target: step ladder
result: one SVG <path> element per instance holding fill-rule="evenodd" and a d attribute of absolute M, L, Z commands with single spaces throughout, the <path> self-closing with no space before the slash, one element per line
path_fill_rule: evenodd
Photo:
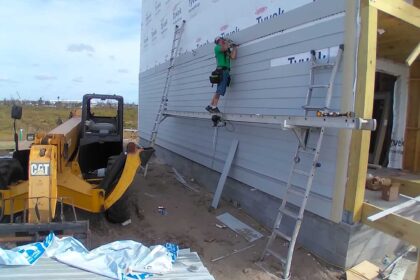
<path fill-rule="evenodd" d="M 294 249 L 301 226 L 306 206 L 311 190 L 316 170 L 320 166 L 319 159 L 320 153 L 325 131 L 325 127 L 315 127 L 289 126 L 297 137 L 298 143 L 294 156 L 293 161 L 287 182 L 285 193 L 275 221 L 272 233 L 261 256 L 260 261 L 263 261 L 265 257 L 270 255 L 277 259 L 281 262 L 283 269 L 281 279 L 290 279 L 290 272 Z M 310 82 L 306 100 L 306 104 L 302 107 L 305 111 L 305 118 L 311 111 L 329 110 L 335 78 L 342 58 L 344 47 L 340 46 L 334 63 L 321 64 L 316 61 L 315 51 L 311 51 Z M 315 78 L 315 70 L 324 68 L 331 68 L 331 74 L 328 85 L 318 86 L 314 84 Z M 324 107 L 319 107 L 311 106 L 312 94 L 314 88 L 323 88 L 327 89 Z M 287 241 L 288 246 L 286 257 L 273 249 L 274 242 L 278 236 Z M 294 221 L 294 227 L 290 236 L 280 229 L 284 216 L 288 217 Z M 305 189 L 301 191 L 293 186 L 292 181 L 297 176 L 302 176 L 307 178 Z M 292 194 L 299 199 L 301 205 L 294 209 L 287 207 Z M 311 148 L 308 144 L 314 137 L 316 145 Z M 308 171 L 302 167 L 305 163 L 311 165 Z"/>
<path fill-rule="evenodd" d="M 344 49 L 344 45 L 340 45 L 338 51 L 336 58 L 334 63 L 318 63 L 316 57 L 316 53 L 313 49 L 311 52 L 311 56 L 310 77 L 310 81 L 307 93 L 305 105 L 301 106 L 305 111 L 305 117 L 307 117 L 310 112 L 319 112 L 317 111 L 329 112 L 331 111 L 330 106 L 333 93 L 333 85 L 341 62 Z M 314 89 L 328 89 L 325 98 L 325 107 L 314 106 L 311 104 L 312 102 L 313 93 Z M 324 69 L 332 69 L 331 75 L 328 84 L 315 84 L 315 72 Z"/>
<path fill-rule="evenodd" d="M 170 86 L 172 70 L 174 67 L 174 60 L 178 55 L 180 43 L 184 29 L 186 21 L 184 20 L 180 26 L 176 25 L 175 28 L 171 51 L 171 55 L 169 60 L 169 64 L 166 77 L 162 96 L 158 111 L 153 127 L 150 140 L 150 147 L 154 147 L 157 137 L 159 127 L 164 118 L 164 112 L 167 108 L 168 96 Z"/>

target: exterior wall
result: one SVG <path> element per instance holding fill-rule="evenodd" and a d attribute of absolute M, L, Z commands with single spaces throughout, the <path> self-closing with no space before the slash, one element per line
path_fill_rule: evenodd
<path fill-rule="evenodd" d="M 290 115 L 304 115 L 301 107 L 304 103 L 309 80 L 309 62 L 289 64 L 291 57 L 308 57 L 311 49 L 322 50 L 324 55 L 344 42 L 345 19 L 344 12 L 345 1 L 318 0 L 317 1 L 236 33 L 231 38 L 241 44 L 237 58 L 232 67 L 232 85 L 218 107 L 223 111 L 231 113 Z M 216 171 L 221 171 L 232 139 L 237 138 L 239 142 L 239 147 L 229 176 L 245 184 L 280 199 L 284 191 L 297 141 L 291 131 L 281 131 L 278 127 L 266 125 L 230 123 L 226 128 L 219 128 L 215 137 L 215 130 L 208 121 L 195 119 L 168 118 L 160 126 L 157 144 L 169 150 Z M 185 54 L 176 59 L 169 95 L 168 110 L 201 112 L 208 103 L 214 90 L 210 86 L 208 80 L 209 73 L 215 68 L 213 45 L 206 45 L 194 51 Z M 330 220 L 336 170 L 336 157 L 338 146 L 338 133 L 334 130 L 327 130 L 320 159 L 322 167 L 318 169 L 307 208 L 310 211 Z M 144 139 L 150 138 L 151 131 L 161 98 L 166 72 L 167 62 L 140 74 L 139 115 L 139 126 L 140 136 Z M 335 82 L 332 107 L 339 110 L 341 105 L 342 65 Z M 317 75 L 317 83 L 327 83 L 329 71 Z M 305 178 L 297 177 L 293 184 L 299 188 L 304 188 Z M 323 102 L 322 93 L 318 91 L 316 101 Z M 297 203 L 298 197 L 291 201 Z"/>
<path fill-rule="evenodd" d="M 193 50 L 203 45 L 213 42 L 214 38 L 219 35 L 224 36 L 237 32 L 246 28 L 274 17 L 277 17 L 294 9 L 314 1 L 312 0 L 278 0 L 274 1 L 270 0 L 231 0 L 227 1 L 219 0 L 155 0 L 153 1 L 143 1 L 142 5 L 141 48 L 141 71 L 153 68 L 155 66 L 168 60 L 171 48 L 174 29 L 175 25 L 180 25 L 183 19 L 187 21 L 187 29 L 181 41 L 180 48 L 181 53 Z"/>

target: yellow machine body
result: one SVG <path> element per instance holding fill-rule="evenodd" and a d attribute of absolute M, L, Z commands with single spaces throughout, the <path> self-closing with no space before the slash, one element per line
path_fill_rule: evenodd
<path fill-rule="evenodd" d="M 35 145 L 31 147 L 30 156 L 29 167 L 28 202 L 27 200 L 28 209 L 28 222 L 32 223 L 37 221 L 42 222 L 50 222 L 55 212 L 58 192 L 57 183 L 57 147 L 53 145 Z"/>
<path fill-rule="evenodd" d="M 94 184 L 89 183 L 83 179 L 77 160 L 77 146 L 81 117 L 73 117 L 56 128 L 46 135 L 40 134 L 36 135 L 34 142 L 31 146 L 29 160 L 29 180 L 11 186 L 6 190 L 0 190 L 0 193 L 4 215 L 9 215 L 27 210 L 29 223 L 43 223 L 50 222 L 55 215 L 57 201 L 94 213 L 98 213 L 108 209 L 121 198 L 131 184 L 141 163 L 140 149 L 128 154 L 120 179 L 110 193 L 105 196 L 105 191 Z"/>

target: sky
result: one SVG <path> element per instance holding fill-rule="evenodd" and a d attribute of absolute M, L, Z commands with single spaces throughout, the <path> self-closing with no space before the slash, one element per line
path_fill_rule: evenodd
<path fill-rule="evenodd" d="M 47 100 L 80 100 L 85 93 L 117 94 L 122 95 L 126 102 L 138 102 L 138 77 L 140 57 L 141 0 L 0 0 L 0 99 L 8 98 L 36 100 L 40 98 Z"/>

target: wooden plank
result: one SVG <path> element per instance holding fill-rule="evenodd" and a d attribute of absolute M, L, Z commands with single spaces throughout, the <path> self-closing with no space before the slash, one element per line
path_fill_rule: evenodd
<path fill-rule="evenodd" d="M 377 129 L 378 133 L 378 134 L 375 145 L 374 152 L 374 158 L 373 163 L 379 165 L 381 154 L 382 154 L 383 146 L 387 130 L 389 121 L 391 107 L 390 100 L 393 93 L 387 92 L 386 92 L 382 94 L 382 95 L 384 99 L 384 107 L 381 118 L 381 123 L 379 124 L 379 128 Z"/>
<path fill-rule="evenodd" d="M 406 131 L 404 147 L 403 168 L 409 170 L 413 172 L 420 172 L 420 134 L 418 130 L 408 129 L 409 128 L 420 128 L 420 110 L 417 109 L 420 107 L 420 96 L 418 93 L 420 90 L 420 62 L 418 59 L 410 68 L 409 93 L 408 101 Z"/>
<path fill-rule="evenodd" d="M 415 221 L 396 214 L 391 214 L 379 220 L 374 222 L 370 222 L 367 218 L 372 215 L 384 210 L 368 203 L 363 203 L 362 218 L 363 223 L 399 239 L 406 241 L 415 246 L 420 248 L 420 240 L 419 236 L 420 228 L 420 222 Z"/>
<path fill-rule="evenodd" d="M 417 271 L 416 275 L 415 280 L 420 280 L 420 250 L 418 250 L 417 265 Z"/>
<path fill-rule="evenodd" d="M 349 280 L 370 280 L 377 279 L 376 277 L 378 276 L 380 271 L 379 267 L 373 264 L 368 261 L 363 261 L 363 262 L 357 265 L 346 271 L 346 279 Z"/>
<path fill-rule="evenodd" d="M 411 53 L 407 59 L 406 62 L 407 65 L 410 66 L 412 65 L 419 55 L 420 53 L 420 42 L 416 47 Z"/>
<path fill-rule="evenodd" d="M 377 20 L 378 14 L 377 10 L 369 4 L 369 0 L 361 0 L 361 34 L 358 55 L 357 84 L 355 106 L 355 113 L 357 117 L 372 119 L 374 95 L 374 86 L 376 67 Z M 362 207 L 365 191 L 365 184 L 367 169 L 371 131 L 353 131 L 350 149 L 348 179 L 345 201 L 345 209 L 350 212 L 353 222 L 359 221 L 361 217 Z"/>
<path fill-rule="evenodd" d="M 397 62 L 405 64 L 407 59 L 416 47 L 418 44 L 418 39 L 420 36 L 420 29 L 412 25 L 390 15 L 381 12 L 378 16 L 378 29 L 385 31 L 378 36 L 378 56 L 382 58 L 390 59 Z"/>
<path fill-rule="evenodd" d="M 415 27 L 420 28 L 420 10 L 414 6 L 409 4 L 402 0 L 370 0 L 370 5 L 375 8 L 384 12 L 400 19 L 415 26 Z"/>
<path fill-rule="evenodd" d="M 400 193 L 411 197 L 415 197 L 420 196 L 420 180 L 403 178 L 399 177 L 391 177 L 392 181 L 397 183 L 401 183 Z"/>
<path fill-rule="evenodd" d="M 416 205 L 419 201 L 420 203 L 420 196 L 419 196 L 405 202 L 392 207 L 380 212 L 368 217 L 367 219 L 371 222 L 373 222 L 383 218 L 391 214 L 395 213 L 411 206 Z"/>
<path fill-rule="evenodd" d="M 239 142 L 236 138 L 232 142 L 231 147 L 224 166 L 223 171 L 219 180 L 213 199 L 211 206 L 215 209 L 217 209 L 223 190 L 225 183 L 231 167 L 234 157 L 236 153 Z"/>

